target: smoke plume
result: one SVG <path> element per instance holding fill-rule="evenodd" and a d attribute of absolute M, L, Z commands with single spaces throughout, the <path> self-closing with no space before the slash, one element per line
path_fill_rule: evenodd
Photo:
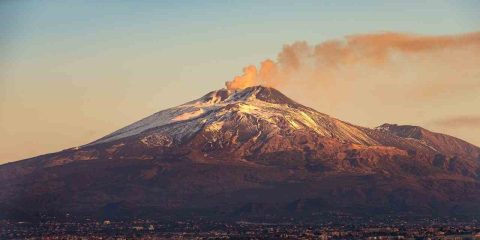
<path fill-rule="evenodd" d="M 228 89 L 240 89 L 251 86 L 260 85 L 278 87 L 299 84 L 310 87 L 318 85 L 318 81 L 329 81 L 334 83 L 340 79 L 363 80 L 361 78 L 387 70 L 394 70 L 395 65 L 402 67 L 407 64 L 410 73 L 421 74 L 432 69 L 422 69 L 418 67 L 430 58 L 435 62 L 439 61 L 434 59 L 440 54 L 451 54 L 447 51 L 455 51 L 457 56 L 461 50 L 466 51 L 467 57 L 480 56 L 480 32 L 455 36 L 425 36 L 396 33 L 389 33 L 358 35 L 348 36 L 343 39 L 327 41 L 316 45 L 311 45 L 305 42 L 296 42 L 289 45 L 285 45 L 275 61 L 268 59 L 262 62 L 259 69 L 252 65 L 245 67 L 242 74 L 225 84 Z M 444 60 L 445 65 L 438 65 L 438 68 L 448 67 L 448 56 Z M 476 63 L 480 57 L 475 57 Z M 373 71 L 367 73 L 368 69 Z M 404 63 L 408 59 L 409 63 Z"/>

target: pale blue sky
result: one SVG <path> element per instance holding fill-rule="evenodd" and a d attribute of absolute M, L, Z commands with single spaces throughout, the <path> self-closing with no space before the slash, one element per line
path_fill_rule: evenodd
<path fill-rule="evenodd" d="M 227 80 L 247 63 L 257 62 L 267 57 L 274 58 L 283 44 L 299 40 L 315 43 L 352 34 L 385 31 L 393 31 L 426 34 L 451 34 L 478 31 L 480 22 L 480 1 L 67 1 L 5 1 L 0 2 L 1 66 L 5 64 L 37 64 L 40 60 L 54 65 L 94 56 L 107 58 L 111 57 L 128 66 L 134 57 L 136 62 L 149 61 L 154 57 L 158 63 L 155 70 L 161 70 L 164 76 L 158 81 L 185 81 L 189 84 L 198 79 L 190 79 L 192 74 L 178 76 L 178 70 L 192 66 L 194 74 L 200 66 L 213 75 L 202 77 L 202 84 L 197 86 L 208 90 Z M 221 69 L 217 69 L 218 61 L 227 62 Z"/>
<path fill-rule="evenodd" d="M 0 163 L 85 143 L 161 109 L 188 101 L 209 91 L 223 87 L 223 83 L 241 72 L 243 66 L 257 63 L 266 58 L 274 58 L 284 44 L 300 40 L 316 43 L 347 35 L 385 31 L 438 35 L 472 32 L 480 29 L 480 1 L 248 1 L 62 1 L 2 0 L 0 7 Z"/>

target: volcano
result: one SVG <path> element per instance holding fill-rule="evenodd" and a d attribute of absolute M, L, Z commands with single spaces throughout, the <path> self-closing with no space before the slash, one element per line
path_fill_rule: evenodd
<path fill-rule="evenodd" d="M 351 124 L 297 103 L 273 88 L 257 86 L 238 90 L 216 90 L 196 100 L 158 112 L 86 145 L 6 164 L 0 166 L 0 213 L 2 218 L 28 218 L 46 216 L 78 216 L 119 218 L 192 216 L 236 218 L 264 218 L 279 219 L 287 217 L 313 218 L 323 214 L 375 215 L 382 214 L 415 215 L 480 216 L 480 148 L 454 137 L 429 131 L 417 126 L 385 124 L 372 129 Z"/>

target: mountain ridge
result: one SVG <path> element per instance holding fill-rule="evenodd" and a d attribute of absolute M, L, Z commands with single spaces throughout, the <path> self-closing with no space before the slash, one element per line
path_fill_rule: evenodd
<path fill-rule="evenodd" d="M 376 129 L 384 130 L 388 131 L 398 136 L 406 138 L 412 138 L 420 140 L 425 142 L 440 152 L 447 153 L 453 155 L 461 151 L 465 151 L 469 153 L 477 151 L 478 153 L 478 147 L 463 140 L 449 135 L 435 132 L 431 131 L 419 126 L 409 125 L 402 125 L 384 123 Z"/>

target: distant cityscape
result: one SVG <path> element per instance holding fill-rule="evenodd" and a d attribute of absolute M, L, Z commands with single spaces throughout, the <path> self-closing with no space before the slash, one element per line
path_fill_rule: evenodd
<path fill-rule="evenodd" d="M 266 223 L 242 221 L 230 222 L 218 222 L 209 220 L 189 221 L 165 221 L 141 220 L 130 221 L 98 220 L 85 219 L 73 221 L 61 221 L 49 220 L 36 223 L 28 222 L 0 221 L 0 239 L 130 239 L 134 238 L 151 239 L 480 239 L 480 223 L 475 220 L 467 222 L 453 222 L 449 220 L 429 219 L 422 219 L 414 222 L 399 220 L 387 220 L 383 222 L 375 222 L 366 219 L 364 223 L 348 224 L 344 225 L 332 222 L 318 224 Z"/>

